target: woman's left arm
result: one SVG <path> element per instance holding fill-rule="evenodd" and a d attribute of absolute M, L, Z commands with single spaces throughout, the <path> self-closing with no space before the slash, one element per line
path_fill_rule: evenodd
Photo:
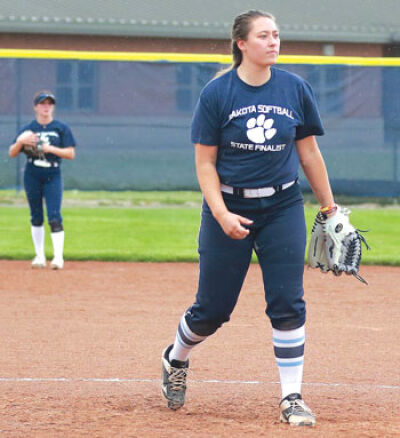
<path fill-rule="evenodd" d="M 334 199 L 330 185 L 326 166 L 316 140 L 314 136 L 310 136 L 296 141 L 296 146 L 300 161 L 301 166 L 313 192 L 318 201 L 323 208 L 334 204 Z"/>
<path fill-rule="evenodd" d="M 71 160 L 75 158 L 75 147 L 71 146 L 66 147 L 62 148 L 58 147 L 48 144 L 44 143 L 46 144 L 43 144 L 43 152 L 46 153 L 50 153 L 64 159 L 69 159 Z"/>

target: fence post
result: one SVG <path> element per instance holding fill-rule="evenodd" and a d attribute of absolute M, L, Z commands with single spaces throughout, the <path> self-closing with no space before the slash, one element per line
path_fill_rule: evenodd
<path fill-rule="evenodd" d="M 21 86 L 22 88 L 21 79 L 21 66 L 20 64 L 21 60 L 17 57 L 15 64 L 15 68 L 16 88 L 15 92 L 16 118 L 16 133 L 18 133 L 21 127 Z M 16 189 L 18 193 L 21 189 L 21 161 L 20 154 L 18 154 L 16 162 Z"/>
<path fill-rule="evenodd" d="M 395 196 L 399 196 L 400 195 L 398 185 L 399 180 L 398 177 L 398 168 L 399 164 L 398 157 L 398 141 L 394 138 L 392 143 L 393 149 L 393 179 L 394 191 L 393 195 Z"/>

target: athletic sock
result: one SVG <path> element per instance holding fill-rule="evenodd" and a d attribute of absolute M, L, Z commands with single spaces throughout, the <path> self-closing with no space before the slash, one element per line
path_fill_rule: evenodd
<path fill-rule="evenodd" d="M 57 232 L 52 232 L 51 234 L 52 244 L 53 242 L 54 259 L 59 260 L 63 260 L 64 239 L 64 231 L 61 231 Z"/>
<path fill-rule="evenodd" d="M 185 313 L 181 319 L 178 328 L 174 344 L 169 354 L 169 361 L 176 360 L 182 362 L 186 362 L 193 347 L 205 340 L 208 336 L 200 336 L 192 332 L 189 327 L 185 319 Z"/>
<path fill-rule="evenodd" d="M 273 329 L 273 341 L 274 351 L 280 375 L 282 399 L 288 395 L 293 393 L 297 393 L 301 394 L 301 388 L 303 373 L 304 354 L 305 334 L 305 326 L 303 326 L 294 330 L 285 331 Z"/>
<path fill-rule="evenodd" d="M 35 251 L 37 257 L 43 259 L 45 259 L 44 245 L 45 236 L 45 232 L 44 225 L 38 226 L 33 226 L 32 224 L 31 229 L 31 233 Z"/>

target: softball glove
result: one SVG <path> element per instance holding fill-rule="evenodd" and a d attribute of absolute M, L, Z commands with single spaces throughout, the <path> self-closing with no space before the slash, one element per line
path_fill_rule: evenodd
<path fill-rule="evenodd" d="M 369 284 L 358 274 L 362 256 L 362 243 L 364 243 L 367 249 L 370 249 L 360 230 L 354 228 L 348 219 L 351 212 L 349 209 L 338 206 L 336 213 L 328 217 L 320 212 L 317 215 L 312 229 L 310 243 L 308 253 L 308 265 L 313 268 L 318 268 L 323 272 L 327 272 L 332 271 L 335 276 L 339 276 L 344 272 L 349 275 L 352 275 L 365 284 Z"/>
<path fill-rule="evenodd" d="M 43 142 L 44 141 L 40 140 L 34 146 L 26 144 L 24 144 L 22 148 L 22 152 L 26 154 L 29 158 L 40 158 L 44 155 L 43 150 Z"/>

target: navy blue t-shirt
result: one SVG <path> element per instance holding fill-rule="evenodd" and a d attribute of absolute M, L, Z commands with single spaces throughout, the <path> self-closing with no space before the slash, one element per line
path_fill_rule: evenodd
<path fill-rule="evenodd" d="M 69 127 L 64 123 L 57 120 L 53 120 L 52 122 L 47 125 L 43 125 L 39 124 L 36 120 L 34 120 L 28 124 L 21 129 L 16 137 L 14 141 L 15 142 L 18 136 L 23 132 L 27 130 L 31 130 L 39 135 L 40 140 L 46 141 L 52 145 L 58 147 L 62 148 L 72 146 L 76 147 L 76 143 L 73 135 Z M 45 154 L 46 160 L 52 162 L 60 162 L 61 158 L 53 154 Z"/>
<path fill-rule="evenodd" d="M 209 82 L 202 91 L 193 115 L 191 134 L 192 142 L 218 147 L 216 169 L 222 183 L 236 187 L 251 188 L 265 187 L 289 182 L 298 177 L 299 159 L 295 145 L 296 141 L 312 135 L 323 135 L 324 131 L 314 96 L 310 85 L 297 75 L 272 67 L 270 80 L 262 86 L 251 86 L 242 81 L 234 69 Z"/>

